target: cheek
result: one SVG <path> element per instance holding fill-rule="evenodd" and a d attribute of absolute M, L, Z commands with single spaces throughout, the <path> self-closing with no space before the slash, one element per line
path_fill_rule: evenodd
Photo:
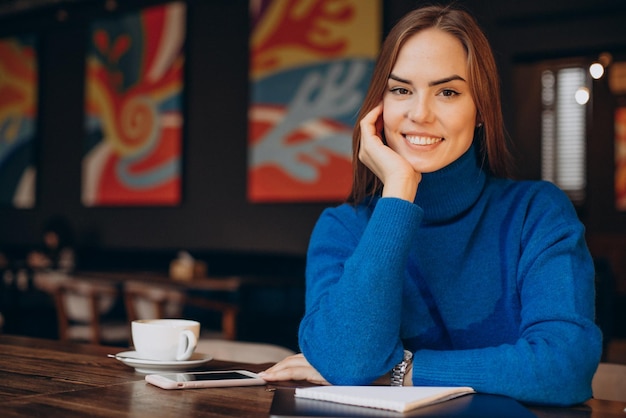
<path fill-rule="evenodd" d="M 475 119 L 475 115 L 469 115 L 466 120 L 465 119 L 461 125 L 460 123 L 459 129 L 462 133 L 463 136 L 470 142 L 472 141 L 474 134 L 476 122 Z"/>
<path fill-rule="evenodd" d="M 401 119 L 404 113 L 404 108 L 407 106 L 401 101 L 384 98 L 383 101 L 383 110 L 382 117 L 384 122 L 386 126 L 390 126 L 398 123 Z"/>
<path fill-rule="evenodd" d="M 471 141 L 473 137 L 475 125 L 476 113 L 466 108 L 459 108 L 455 109 L 451 109 L 453 111 L 442 114 L 441 120 L 445 122 L 447 134 L 459 139 L 464 140 Z"/>
<path fill-rule="evenodd" d="M 403 114 L 401 110 L 397 104 L 390 104 L 385 102 L 383 105 L 383 113 L 382 117 L 383 123 L 383 130 L 387 144 L 393 148 L 394 138 L 394 132 L 396 135 L 399 129 L 400 129 L 400 125 L 403 119 Z"/>

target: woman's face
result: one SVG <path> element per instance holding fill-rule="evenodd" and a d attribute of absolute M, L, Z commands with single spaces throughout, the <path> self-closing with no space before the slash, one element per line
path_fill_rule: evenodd
<path fill-rule="evenodd" d="M 387 88 L 383 98 L 383 111 L 384 133 L 388 146 L 406 159 L 418 173 L 426 173 L 438 170 L 452 163 L 468 150 L 473 140 L 477 111 L 470 90 L 467 69 L 467 57 L 461 42 L 451 35 L 439 29 L 429 28 L 417 33 L 407 40 L 399 52 L 396 62 L 392 69 Z"/>

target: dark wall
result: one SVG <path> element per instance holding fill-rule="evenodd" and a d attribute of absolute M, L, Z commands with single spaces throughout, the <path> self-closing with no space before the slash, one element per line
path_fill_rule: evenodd
<path fill-rule="evenodd" d="M 189 0 L 186 75 L 186 101 L 183 178 L 183 204 L 172 208 L 84 208 L 80 201 L 80 181 L 83 133 L 84 60 L 87 24 L 91 18 L 108 15 L 101 1 L 83 1 L 68 3 L 67 14 L 61 21 L 54 2 L 40 11 L 0 17 L 0 36 L 32 31 L 40 33 L 41 85 L 38 188 L 36 208 L 30 210 L 0 209 L 0 247 L 29 246 L 39 242 L 41 225 L 52 215 L 63 214 L 69 219 L 76 233 L 78 245 L 86 248 L 112 250 L 150 250 L 235 251 L 301 255 L 305 252 L 310 232 L 322 209 L 336 202 L 322 202 L 315 204 L 251 204 L 246 201 L 246 156 L 248 85 L 248 13 L 246 1 L 216 0 Z M 545 57 L 599 53 L 606 49 L 623 50 L 626 45 L 626 1 L 510 1 L 465 1 L 480 20 L 494 46 L 502 73 L 505 114 L 511 135 L 519 144 L 521 161 L 537 162 L 539 158 L 536 142 L 528 138 L 516 138 L 515 125 L 520 116 L 514 98 L 513 74 L 516 63 Z M 384 0 L 384 28 L 386 32 L 403 13 L 424 1 Z M 607 227 L 603 217 L 611 209 L 604 204 L 588 209 L 586 222 L 600 230 Z M 623 215 L 614 213 L 610 219 L 613 230 L 626 233 L 626 220 Z M 590 162 L 612 161 L 612 148 L 604 146 L 600 155 L 594 154 Z M 521 164 L 523 177 L 537 178 L 536 164 Z M 123 7 L 139 7 L 156 1 L 121 2 Z M 607 182 L 606 174 L 590 174 L 592 182 Z M 593 196 L 599 202 L 610 201 L 610 196 Z M 606 141 L 611 140 L 610 128 L 606 128 Z M 601 193 L 610 193 L 612 189 L 606 186 Z"/>

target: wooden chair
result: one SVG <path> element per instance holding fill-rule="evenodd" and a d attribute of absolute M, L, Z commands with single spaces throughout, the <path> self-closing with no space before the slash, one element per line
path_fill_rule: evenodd
<path fill-rule="evenodd" d="M 111 311 L 116 301 L 120 296 L 118 289 L 114 283 L 100 282 L 72 277 L 58 283 L 51 289 L 54 297 L 57 314 L 59 340 L 74 340 L 87 341 L 94 344 L 127 344 L 130 336 L 130 328 L 125 318 L 113 319 L 103 319 L 104 315 Z"/>
<path fill-rule="evenodd" d="M 599 399 L 619 401 L 626 402 L 626 364 L 618 364 L 601 362 L 594 376 L 592 381 L 593 397 Z"/>
<path fill-rule="evenodd" d="M 192 306 L 211 311 L 221 313 L 221 332 L 219 337 L 228 340 L 236 340 L 238 305 L 185 294 L 182 290 L 167 286 L 136 281 L 129 281 L 124 284 L 124 294 L 127 316 L 130 321 L 138 319 L 173 318 L 182 318 L 184 306 Z"/>
<path fill-rule="evenodd" d="M 126 311 L 129 322 L 140 319 L 174 318 L 178 318 L 182 317 L 185 300 L 185 293 L 175 289 L 138 282 L 129 281 L 124 283 L 123 288 Z"/>

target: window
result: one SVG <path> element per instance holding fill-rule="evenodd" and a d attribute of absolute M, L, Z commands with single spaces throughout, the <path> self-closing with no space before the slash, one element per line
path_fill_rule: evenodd
<path fill-rule="evenodd" d="M 552 182 L 565 191 L 575 204 L 582 204 L 585 198 L 586 178 L 586 105 L 589 99 L 589 89 L 586 68 L 581 66 L 551 68 L 544 70 L 541 75 L 542 97 L 541 132 L 542 153 L 541 170 L 542 178 Z"/>

